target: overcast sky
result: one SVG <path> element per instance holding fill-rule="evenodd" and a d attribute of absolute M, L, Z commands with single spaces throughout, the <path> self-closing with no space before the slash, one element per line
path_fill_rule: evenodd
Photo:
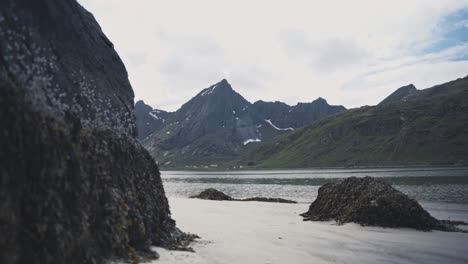
<path fill-rule="evenodd" d="M 109 37 L 125 64 L 135 93 L 135 100 L 141 99 L 155 108 L 174 111 L 201 90 L 225 78 L 230 82 L 234 89 L 248 100 L 283 101 L 293 105 L 299 102 L 309 102 L 319 97 L 326 98 L 330 104 L 341 104 L 349 108 L 376 104 L 398 87 L 412 83 L 419 89 L 425 88 L 468 75 L 468 0 L 453 0 L 331 1 L 305 1 L 237 0 L 226 1 L 216 0 L 179 1 L 133 0 L 78 0 L 82 5 L 93 13 L 105 33 Z"/>

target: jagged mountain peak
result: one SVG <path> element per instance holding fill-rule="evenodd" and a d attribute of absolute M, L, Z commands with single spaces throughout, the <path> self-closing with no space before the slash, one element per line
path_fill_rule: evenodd
<path fill-rule="evenodd" d="M 228 95 L 232 93 L 236 93 L 232 88 L 232 87 L 226 79 L 222 79 L 221 81 L 217 83 L 212 85 L 209 87 L 202 90 L 197 96 L 201 96 L 203 97 L 211 95 L 217 95 L 221 94 Z"/>
<path fill-rule="evenodd" d="M 328 104 L 328 102 L 326 101 L 327 100 L 321 97 L 319 97 L 313 101 L 311 102 L 314 103 L 324 103 Z"/>

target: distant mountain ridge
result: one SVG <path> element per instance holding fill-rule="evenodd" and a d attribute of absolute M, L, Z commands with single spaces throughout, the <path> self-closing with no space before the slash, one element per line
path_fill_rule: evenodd
<path fill-rule="evenodd" d="M 342 106 L 330 106 L 324 99 L 320 98 L 310 103 L 301 103 L 295 106 L 291 106 L 280 102 L 267 102 L 259 101 L 252 104 L 231 88 L 227 80 L 223 80 L 203 90 L 173 113 L 155 110 L 141 102 L 135 106 L 139 139 L 162 166 L 202 166 L 214 165 L 238 158 L 240 154 L 248 149 L 255 148 L 257 144 L 306 125 L 311 124 L 323 118 L 337 113 L 347 109 Z M 157 114 L 157 119 L 151 113 Z"/>
<path fill-rule="evenodd" d="M 252 152 L 243 156 L 244 164 L 254 164 L 258 167 L 267 168 L 279 168 L 357 166 L 434 165 L 445 165 L 468 164 L 468 76 L 463 78 L 426 89 L 418 90 L 412 85 L 401 87 L 376 106 L 367 106 L 355 109 L 351 109 L 341 113 L 332 118 L 326 118 L 314 124 L 277 138 L 261 146 Z"/>
<path fill-rule="evenodd" d="M 281 102 L 270 102 L 258 101 L 253 104 L 253 107 L 264 117 L 270 120 L 279 126 L 288 127 L 299 128 L 319 120 L 326 116 L 335 114 L 342 111 L 346 110 L 346 108 L 340 105 L 336 106 L 329 105 L 325 99 L 320 97 L 310 103 L 299 103 L 293 107 Z"/>

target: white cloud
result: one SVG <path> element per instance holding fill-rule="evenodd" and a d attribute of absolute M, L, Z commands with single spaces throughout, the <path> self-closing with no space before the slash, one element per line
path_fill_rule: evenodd
<path fill-rule="evenodd" d="M 274 1 L 261 0 L 237 1 L 204 0 L 192 1 L 165 1 L 143 0 L 128 1 L 104 0 L 78 0 L 93 13 L 125 62 L 136 97 L 158 108 L 174 110 L 201 90 L 226 77 L 236 90 L 250 100 L 280 100 L 292 104 L 302 101 L 310 101 L 320 96 L 325 98 L 331 103 L 354 107 L 366 104 L 375 104 L 392 91 L 402 85 L 413 83 L 419 88 L 424 88 L 468 74 L 466 61 L 453 60 L 467 53 L 466 46 L 461 45 L 431 54 L 420 53 L 436 38 L 433 30 L 442 17 L 468 5 L 468 0 L 428 1 L 424 0 L 364 1 L 312 1 L 308 0 Z"/>
<path fill-rule="evenodd" d="M 295 29 L 291 29 L 280 33 L 279 38 L 283 48 L 288 56 L 293 59 L 299 60 L 306 64 L 311 66 L 315 71 L 323 73 L 336 70 L 342 70 L 348 66 L 352 66 L 364 61 L 368 54 L 363 47 L 358 45 L 352 38 L 330 38 L 313 41 L 308 38 L 303 31 Z"/>

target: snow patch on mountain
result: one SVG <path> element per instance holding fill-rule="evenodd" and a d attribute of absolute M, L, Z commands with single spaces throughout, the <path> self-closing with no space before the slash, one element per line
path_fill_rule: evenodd
<path fill-rule="evenodd" d="M 218 86 L 218 84 L 214 85 L 213 87 L 209 88 L 208 88 L 200 95 L 203 96 L 208 95 L 212 93 L 213 93 L 213 92 Z"/>
<path fill-rule="evenodd" d="M 158 120 L 160 120 L 162 119 L 155 114 L 151 112 L 149 112 L 149 115 L 153 117 Z"/>
<path fill-rule="evenodd" d="M 244 141 L 243 145 L 246 145 L 253 142 L 261 142 L 261 140 L 259 139 L 249 139 L 245 141 Z"/>
<path fill-rule="evenodd" d="M 295 130 L 294 129 L 290 127 L 288 128 L 280 128 L 274 125 L 271 121 L 272 120 L 266 119 L 264 120 L 271 125 L 271 126 L 277 130 L 284 131 L 289 130 L 293 131 L 291 130 Z"/>

